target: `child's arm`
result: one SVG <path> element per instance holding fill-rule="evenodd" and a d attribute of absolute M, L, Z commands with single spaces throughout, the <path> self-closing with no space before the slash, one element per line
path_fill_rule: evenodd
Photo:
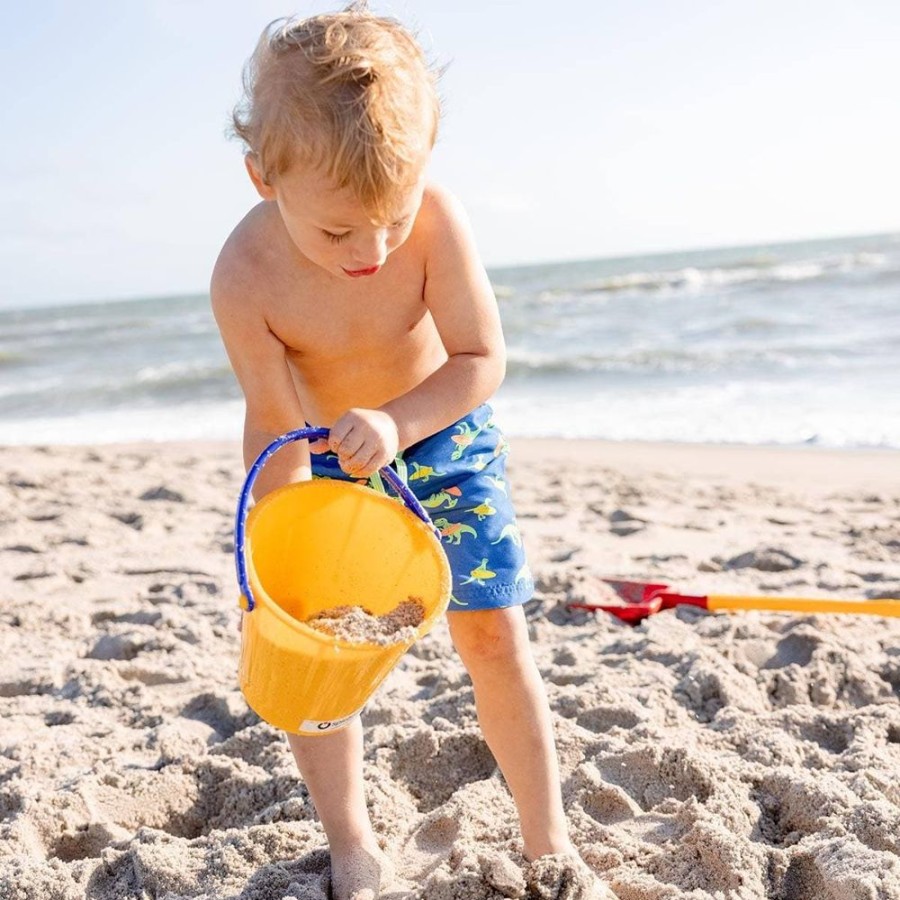
<path fill-rule="evenodd" d="M 398 445 L 402 449 L 446 427 L 488 399 L 502 382 L 505 372 L 506 358 L 499 313 L 494 293 L 477 251 L 469 223 L 461 204 L 448 192 L 431 186 L 426 193 L 416 226 L 421 228 L 426 250 L 426 277 L 424 298 L 449 357 L 445 363 L 415 388 L 374 410 L 350 410 L 334 424 L 328 443 L 339 454 L 342 466 L 355 465 L 357 474 L 366 475 L 391 461 Z M 358 451 L 361 435 L 366 435 Z M 340 448 L 344 439 L 349 446 Z"/>
<path fill-rule="evenodd" d="M 246 404 L 243 439 L 244 467 L 249 468 L 262 450 L 280 434 L 303 426 L 305 420 L 289 370 L 284 345 L 269 329 L 255 296 L 257 289 L 222 253 L 213 273 L 210 290 L 213 311 L 229 358 L 244 395 Z M 293 442 L 280 449 L 262 469 L 252 491 L 257 500 L 275 488 L 311 477 L 309 446 L 306 442 Z"/>

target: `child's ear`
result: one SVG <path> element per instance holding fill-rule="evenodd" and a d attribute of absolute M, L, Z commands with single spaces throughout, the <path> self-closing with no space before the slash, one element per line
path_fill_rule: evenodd
<path fill-rule="evenodd" d="M 259 195 L 265 200 L 275 200 L 275 193 L 273 187 L 266 179 L 260 170 L 257 157 L 252 153 L 247 153 L 244 157 L 245 166 L 252 182 Z"/>

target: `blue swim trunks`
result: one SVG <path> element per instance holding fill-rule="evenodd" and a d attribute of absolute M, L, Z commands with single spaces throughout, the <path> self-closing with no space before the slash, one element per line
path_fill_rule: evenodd
<path fill-rule="evenodd" d="M 511 502 L 505 469 L 509 446 L 501 431 L 492 421 L 493 411 L 489 405 L 483 404 L 447 428 L 408 447 L 398 455 L 392 466 L 420 501 L 439 530 L 453 576 L 453 586 L 448 612 L 501 608 L 522 604 L 531 597 L 534 587 Z M 311 454 L 313 476 L 360 481 L 342 472 L 336 453 Z M 376 472 L 367 483 L 376 490 L 393 493 Z"/>

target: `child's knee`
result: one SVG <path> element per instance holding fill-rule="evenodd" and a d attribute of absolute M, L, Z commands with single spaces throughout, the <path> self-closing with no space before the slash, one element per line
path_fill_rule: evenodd
<path fill-rule="evenodd" d="M 528 633 L 523 611 L 521 606 L 507 608 L 453 613 L 447 616 L 453 643 L 464 662 L 468 660 L 495 660 L 513 657 L 528 649 Z"/>

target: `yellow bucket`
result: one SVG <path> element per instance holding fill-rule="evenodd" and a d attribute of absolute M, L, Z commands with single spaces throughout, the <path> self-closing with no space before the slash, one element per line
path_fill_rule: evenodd
<path fill-rule="evenodd" d="M 240 687 L 250 707 L 267 722 L 292 734 L 323 734 L 346 726 L 359 712 L 405 651 L 432 627 L 449 603 L 451 579 L 447 558 L 428 515 L 392 468 L 380 470 L 405 503 L 360 484 L 324 478 L 287 485 L 268 494 L 248 512 L 252 486 L 262 466 L 274 452 L 291 441 L 327 437 L 328 430 L 305 428 L 282 435 L 261 454 L 249 471 L 240 496 L 235 531 L 235 554 L 244 615 L 239 676 Z M 426 612 L 412 639 L 387 646 L 344 641 L 309 627 L 303 621 L 334 606 L 358 605 L 380 616 L 413 596 L 421 602 Z"/>

